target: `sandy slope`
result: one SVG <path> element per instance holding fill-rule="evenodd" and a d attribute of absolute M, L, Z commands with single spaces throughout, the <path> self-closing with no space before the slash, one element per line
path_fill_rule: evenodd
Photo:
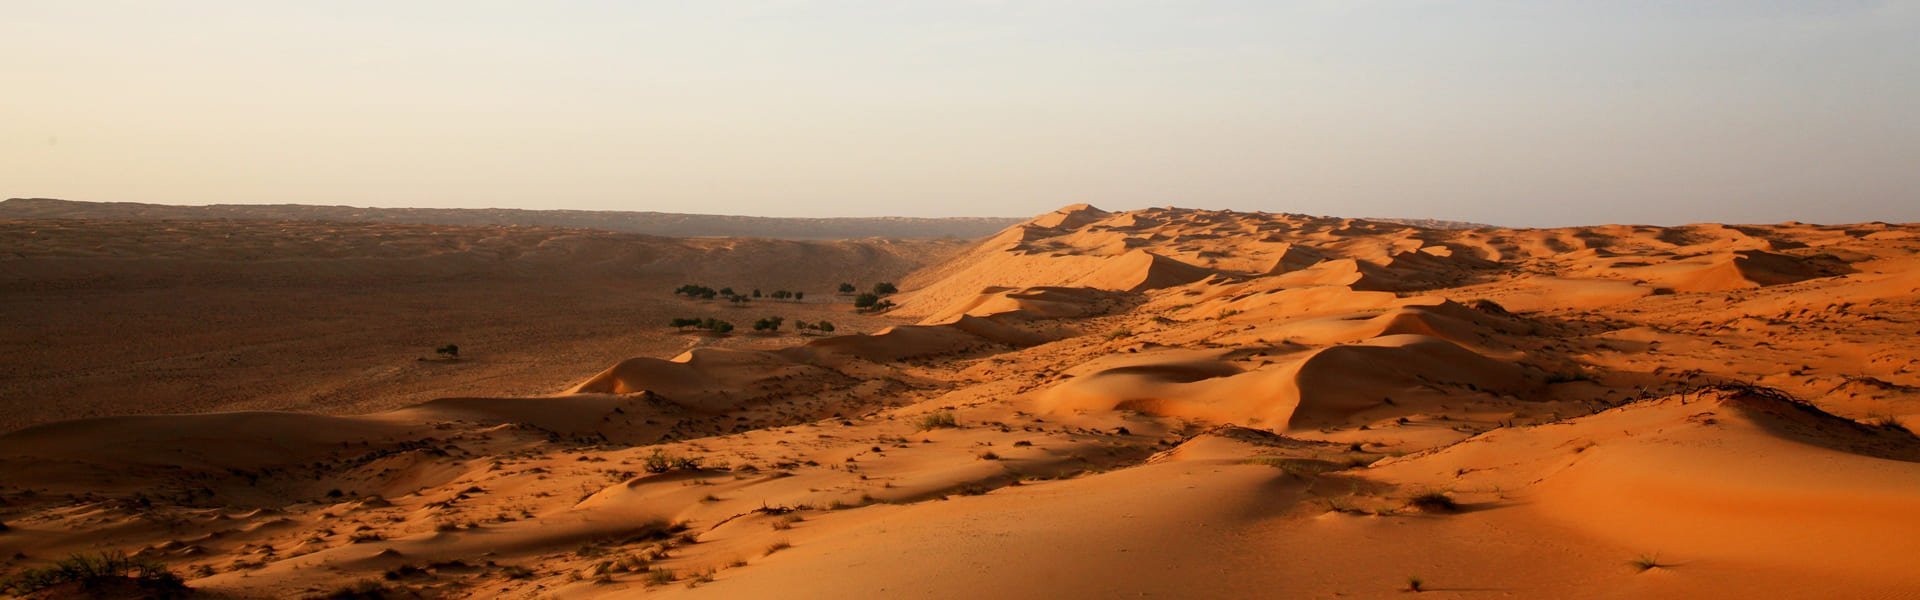
<path fill-rule="evenodd" d="M 1403 597 L 1415 577 L 1425 593 L 1463 597 L 1910 597 L 1920 590 L 1920 440 L 1906 429 L 1920 419 L 1920 227 L 1903 225 L 1611 226 L 1551 230 L 1435 229 L 1378 221 L 1172 209 L 1111 213 L 1082 204 L 1025 222 L 907 276 L 899 308 L 848 336 L 765 339 L 639 352 L 589 365 L 545 394 L 465 392 L 346 417 L 267 412 L 131 417 L 54 422 L 0 436 L 0 558 L 24 566 L 83 549 L 124 548 L 189 572 L 197 589 L 241 597 L 301 597 L 369 578 L 399 594 L 518 597 Z M 769 279 L 849 257 L 822 256 L 791 263 L 721 261 Z M 701 256 L 752 256 L 751 244 Z M 610 318 L 604 332 L 636 329 Z M 614 245 L 582 255 L 619 256 Z"/>
<path fill-rule="evenodd" d="M 745 348 L 775 348 L 794 343 L 796 336 L 695 339 L 655 326 L 677 316 L 727 318 L 742 327 L 772 313 L 798 320 L 833 320 L 846 331 L 872 331 L 892 322 L 849 313 L 832 291 L 839 282 L 894 279 L 959 247 L 957 242 L 864 240 L 827 242 L 677 239 L 551 228 L 308 223 L 72 221 L 0 221 L 0 313 L 8 316 L 0 343 L 0 432 L 55 419 L 162 412 L 262 409 L 349 413 L 396 408 L 451 395 L 543 395 L 564 390 L 616 360 L 636 355 L 677 353 L 696 343 Z M 813 291 L 804 302 L 766 300 L 752 307 L 688 302 L 661 292 L 688 282 L 718 286 Z M 418 361 L 449 342 L 462 346 L 464 361 Z"/>

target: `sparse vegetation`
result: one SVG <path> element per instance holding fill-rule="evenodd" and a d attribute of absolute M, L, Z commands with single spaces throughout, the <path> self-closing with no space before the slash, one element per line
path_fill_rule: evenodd
<path fill-rule="evenodd" d="M 1868 425 L 1879 428 L 1898 431 L 1906 429 L 1899 419 L 1891 415 L 1878 413 L 1868 414 L 1867 421 Z"/>
<path fill-rule="evenodd" d="M 1666 566 L 1658 561 L 1657 555 L 1649 554 L 1643 554 L 1628 562 L 1639 571 L 1642 572 Z"/>
<path fill-rule="evenodd" d="M 435 349 L 436 354 L 442 355 L 449 359 L 459 360 L 460 348 L 454 344 L 448 344 Z"/>
<path fill-rule="evenodd" d="M 322 594 L 307 596 L 308 600 L 381 600 L 390 597 L 391 591 L 386 585 L 374 580 L 368 579 L 349 584 Z"/>
<path fill-rule="evenodd" d="M 852 294 L 858 289 L 853 283 L 840 283 L 837 289 L 838 293 L 843 294 Z"/>
<path fill-rule="evenodd" d="M 1445 493 L 1438 490 L 1429 490 L 1416 495 L 1408 500 L 1408 505 L 1416 509 L 1426 512 L 1453 512 L 1459 509 L 1458 503 Z"/>
<path fill-rule="evenodd" d="M 776 316 L 759 319 L 753 325 L 753 330 L 758 331 L 777 332 L 784 323 L 784 318 Z"/>
<path fill-rule="evenodd" d="M 1487 299 L 1475 299 L 1470 302 L 1469 306 L 1477 310 L 1497 315 L 1510 315 L 1511 313 L 1501 305 L 1494 301 Z"/>
<path fill-rule="evenodd" d="M 943 428 L 956 428 L 959 426 L 955 417 L 950 411 L 941 411 L 928 414 L 920 418 L 917 423 L 918 426 L 921 431 Z"/>
<path fill-rule="evenodd" d="M 691 284 L 681 286 L 674 291 L 675 294 L 684 296 L 694 299 L 711 300 L 720 295 L 720 292 L 709 287 Z"/>
<path fill-rule="evenodd" d="M 648 571 L 644 581 L 647 586 L 656 586 L 667 585 L 675 582 L 678 578 L 677 574 L 671 570 L 655 568 Z"/>
<path fill-rule="evenodd" d="M 697 470 L 701 468 L 702 458 L 668 453 L 659 449 L 654 449 L 644 460 L 644 469 L 650 473 L 665 473 L 675 471 Z"/>
<path fill-rule="evenodd" d="M 823 333 L 832 333 L 836 328 L 832 323 L 822 320 L 822 321 L 811 323 L 804 321 L 796 321 L 794 325 L 795 329 L 803 332 L 808 331 L 817 331 Z"/>
<path fill-rule="evenodd" d="M 502 576 L 508 579 L 525 579 L 533 577 L 535 573 L 531 569 L 524 566 L 516 565 L 508 565 L 501 568 L 500 572 Z"/>
<path fill-rule="evenodd" d="M 1424 591 L 1424 580 L 1418 576 L 1407 576 L 1405 591 L 1418 593 Z"/>
<path fill-rule="evenodd" d="M 863 293 L 855 297 L 854 305 L 857 310 L 861 312 L 880 312 L 896 306 L 892 301 L 882 299 L 879 294 L 871 293 Z"/>
<path fill-rule="evenodd" d="M 784 515 L 772 524 L 773 530 L 787 530 L 792 528 L 793 524 L 805 520 L 801 515 L 793 513 L 789 513 Z"/>
<path fill-rule="evenodd" d="M 786 540 L 779 540 L 769 545 L 765 552 L 766 555 L 770 555 L 780 551 L 791 547 L 791 543 Z"/>
<path fill-rule="evenodd" d="M 1339 469 L 1340 466 L 1327 461 L 1305 458 L 1277 457 L 1257 457 L 1246 460 L 1250 464 L 1260 464 L 1280 469 L 1290 475 L 1303 476 L 1313 475 Z"/>
<path fill-rule="evenodd" d="M 732 323 L 722 320 L 711 318 L 702 319 L 694 318 L 676 317 L 669 320 L 669 325 L 683 331 L 690 328 L 724 334 L 733 331 L 735 327 Z"/>
<path fill-rule="evenodd" d="M 705 570 L 698 573 L 693 577 L 688 580 L 687 585 L 689 588 L 696 587 L 703 584 L 712 582 L 714 578 L 712 570 Z"/>
<path fill-rule="evenodd" d="M 1553 384 L 1586 381 L 1595 381 L 1592 376 L 1584 372 L 1575 371 L 1570 373 L 1552 373 L 1547 376 L 1546 383 Z"/>
<path fill-rule="evenodd" d="M 136 587 L 143 596 L 165 598 L 184 596 L 188 590 L 183 579 L 159 563 L 144 559 L 134 559 L 119 550 L 94 554 L 75 554 L 46 567 L 23 570 L 0 581 L 0 593 L 23 596 L 52 587 L 76 583 L 82 588 L 110 594 L 123 595 L 128 593 L 128 586 Z"/>

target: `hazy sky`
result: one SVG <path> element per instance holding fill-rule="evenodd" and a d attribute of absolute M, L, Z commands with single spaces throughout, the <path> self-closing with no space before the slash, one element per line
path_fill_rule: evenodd
<path fill-rule="evenodd" d="M 678 1 L 355 2 L 0 0 L 0 195 L 170 203 L 314 203 L 389 206 L 570 208 L 778 215 L 1027 215 L 1082 201 L 1112 209 L 1167 205 L 1361 216 L 1437 217 L 1524 226 L 1616 222 L 1920 221 L 1920 1 L 1747 0 L 1441 1 L 950 1 L 946 2 Z"/>

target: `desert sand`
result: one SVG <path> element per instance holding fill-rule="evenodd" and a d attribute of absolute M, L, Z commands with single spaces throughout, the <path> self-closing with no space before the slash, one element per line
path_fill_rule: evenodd
<path fill-rule="evenodd" d="M 694 240 L 551 228 L 273 222 L 1 221 L 8 361 L 0 399 L 0 571 L 35 569 L 74 553 L 116 550 L 166 566 L 197 593 L 216 597 L 793 598 L 1158 597 L 1901 598 L 1920 589 L 1920 355 L 1920 224 L 1612 226 L 1557 229 L 1439 228 L 1372 220 L 1168 208 L 1115 213 L 1076 204 L 973 242 Z M 834 320 L 836 334 L 678 332 L 670 316 Z M 805 302 L 738 305 L 673 295 L 680 283 L 810 291 Z M 839 282 L 899 281 L 893 310 L 864 315 L 831 289 Z M 471 346 L 457 362 L 430 357 L 434 344 Z"/>
<path fill-rule="evenodd" d="M 679 237 L 750 237 L 805 240 L 831 240 L 876 237 L 897 238 L 973 238 L 993 233 L 1023 219 L 996 217 L 955 217 L 941 218 L 885 217 L 798 218 L 621 211 L 482 209 L 387 208 L 285 204 L 222 204 L 187 206 L 121 202 L 90 202 L 40 198 L 14 198 L 0 201 L 0 219 L 98 219 L 152 221 L 208 220 L 297 221 L 478 226 L 521 226 L 575 228 Z"/>

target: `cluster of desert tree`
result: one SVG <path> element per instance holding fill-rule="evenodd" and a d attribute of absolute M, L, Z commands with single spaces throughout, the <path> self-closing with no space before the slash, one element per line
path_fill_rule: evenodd
<path fill-rule="evenodd" d="M 699 284 L 685 284 L 675 289 L 674 294 L 697 300 L 710 300 L 723 299 L 735 305 L 751 302 L 758 297 L 784 301 L 804 301 L 804 291 L 775 290 L 768 294 L 757 288 L 743 295 L 729 286 L 717 289 Z M 859 288 L 852 283 L 843 283 L 838 286 L 840 295 L 854 295 L 853 304 L 857 312 L 876 313 L 893 308 L 895 304 L 884 297 L 898 292 L 897 286 L 891 282 L 878 282 L 866 292 L 858 292 Z M 732 332 L 736 327 L 730 322 L 715 318 L 677 317 L 669 321 L 670 326 L 682 331 L 695 330 L 724 334 Z M 813 332 L 831 335 L 837 328 L 833 323 L 823 320 L 817 322 L 793 321 L 792 329 L 803 334 Z M 786 318 L 778 316 L 768 316 L 752 323 L 753 331 L 771 333 L 780 331 L 786 324 Z"/>
<path fill-rule="evenodd" d="M 858 294 L 854 299 L 854 306 L 857 311 L 875 313 L 884 311 L 893 308 L 895 304 L 890 300 L 883 299 L 884 297 L 898 292 L 897 286 L 890 282 L 881 282 L 874 285 L 871 291 Z M 849 283 L 842 283 L 839 288 L 842 294 L 854 292 L 857 288 Z"/>
<path fill-rule="evenodd" d="M 836 329 L 835 325 L 830 322 L 822 320 L 817 322 L 795 321 L 792 327 L 797 331 L 803 332 L 814 331 L 825 333 L 833 333 Z M 785 318 L 776 316 L 759 319 L 753 326 L 754 331 L 778 332 L 785 323 Z"/>
<path fill-rule="evenodd" d="M 717 333 L 731 333 L 736 327 L 729 321 L 711 318 L 676 317 L 669 320 L 669 326 L 683 331 L 692 330 L 707 331 Z M 837 328 L 832 322 L 822 320 L 817 322 L 797 321 L 793 322 L 793 329 L 804 333 L 808 332 L 833 333 Z M 778 332 L 786 323 L 786 318 L 777 316 L 772 316 L 759 319 L 752 324 L 752 330 L 759 332 Z"/>
<path fill-rule="evenodd" d="M 767 294 L 756 288 L 747 293 L 741 293 L 730 287 L 715 289 L 701 284 L 685 284 L 674 290 L 675 294 L 698 300 L 710 300 L 723 299 L 733 304 L 743 304 L 762 298 L 786 301 L 804 301 L 805 291 L 775 290 Z M 859 288 L 854 283 L 840 283 L 837 291 L 842 295 L 853 295 L 853 305 L 858 312 L 869 313 L 883 312 L 894 307 L 895 303 L 884 298 L 899 291 L 893 282 L 880 282 L 875 284 L 866 292 L 858 292 Z"/>
<path fill-rule="evenodd" d="M 759 289 L 753 289 L 748 293 L 740 293 L 729 287 L 724 287 L 717 290 L 703 285 L 685 284 L 674 290 L 675 294 L 685 296 L 692 299 L 707 300 L 723 299 L 734 304 L 742 304 L 750 302 L 755 299 L 766 298 L 781 300 L 802 301 L 805 297 L 805 291 L 776 290 L 767 295 Z"/>
<path fill-rule="evenodd" d="M 670 320 L 669 325 L 683 331 L 690 329 L 694 329 L 719 333 L 728 333 L 734 330 L 735 326 L 727 321 L 711 318 L 691 318 L 677 317 Z"/>

